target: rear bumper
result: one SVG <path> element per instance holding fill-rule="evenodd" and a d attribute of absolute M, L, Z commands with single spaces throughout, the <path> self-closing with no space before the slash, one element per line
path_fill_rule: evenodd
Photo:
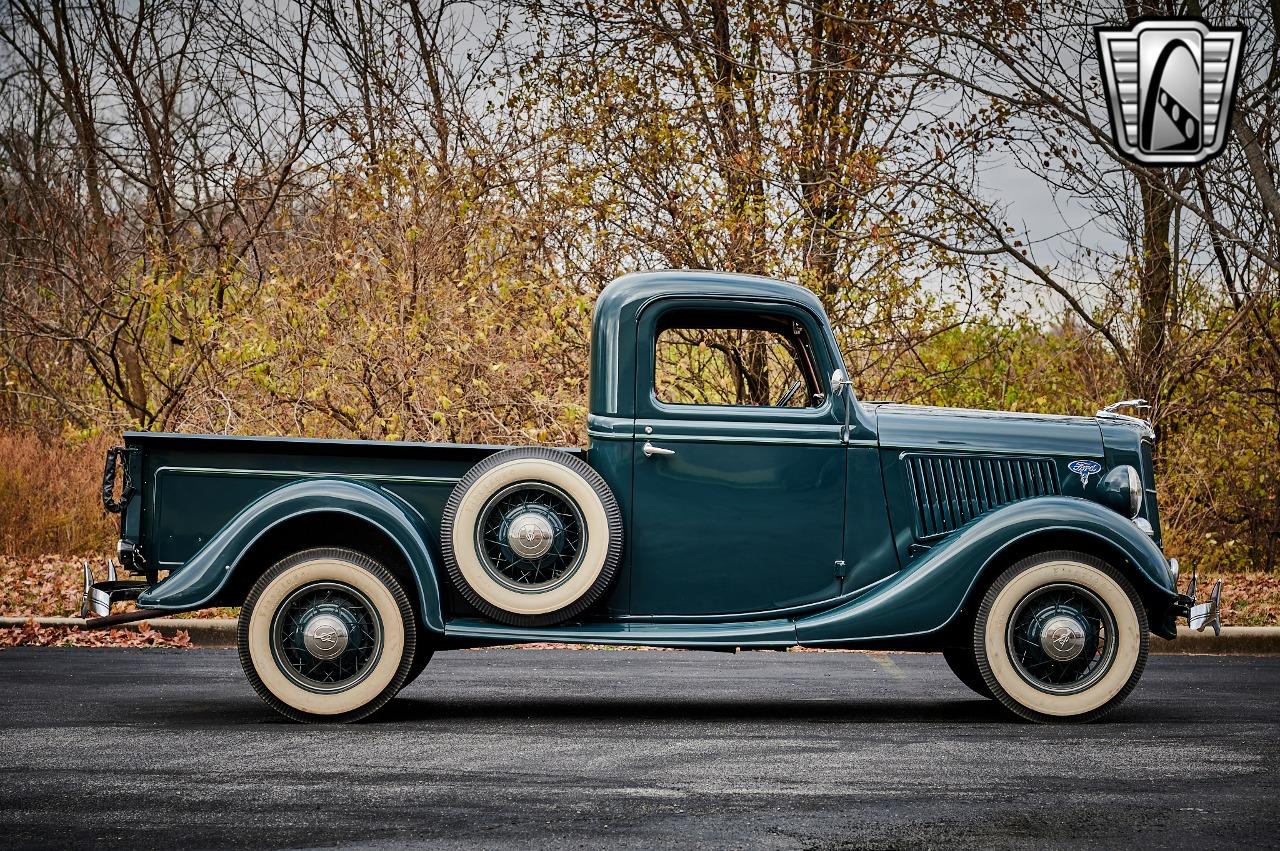
<path fill-rule="evenodd" d="M 110 617 L 113 603 L 134 600 L 150 586 L 146 581 L 118 580 L 115 562 L 108 559 L 106 565 L 106 580 L 95 582 L 94 573 L 87 560 L 82 564 L 83 576 L 83 590 L 81 612 L 81 617 L 85 618 L 89 627 L 95 626 L 94 620 Z M 112 622 L 125 622 L 118 620 L 120 616 L 116 616 Z"/>

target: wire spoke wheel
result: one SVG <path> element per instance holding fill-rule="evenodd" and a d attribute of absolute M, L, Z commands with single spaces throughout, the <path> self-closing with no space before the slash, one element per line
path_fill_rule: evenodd
<path fill-rule="evenodd" d="M 271 708 L 298 722 L 349 722 L 365 718 L 387 703 L 430 657 L 429 647 L 418 652 L 418 626 L 412 604 L 399 579 L 382 565 L 356 550 L 333 547 L 303 549 L 269 567 L 250 589 L 240 613 L 236 639 L 241 665 L 254 690 Z"/>
<path fill-rule="evenodd" d="M 548 590 L 568 578 L 581 562 L 586 540 L 585 524 L 580 510 L 562 490 L 546 482 L 521 482 L 503 489 L 493 496 L 481 510 L 476 527 L 476 547 L 485 568 L 497 581 L 516 591 L 538 592 Z"/>
<path fill-rule="evenodd" d="M 1007 635 L 1008 653 L 1018 673 L 1031 686 L 1051 694 L 1069 694 L 1087 689 L 1105 675 L 1116 653 L 1116 622 L 1107 606 L 1093 593 L 1082 586 L 1068 583 L 1057 583 L 1040 588 L 1028 595 L 1019 603 L 1010 620 Z"/>
<path fill-rule="evenodd" d="M 1122 702 L 1138 683 L 1149 652 L 1147 612 L 1129 579 L 1119 570 L 1095 555 L 1076 551 L 1052 550 L 1027 556 L 1004 570 L 989 585 L 974 616 L 972 653 L 983 683 L 997 700 L 1020 717 L 1033 721 L 1091 721 L 1101 718 Z"/>
<path fill-rule="evenodd" d="M 282 672 L 301 687 L 318 692 L 332 692 L 344 690 L 360 682 L 375 665 L 381 648 L 382 628 L 381 621 L 371 601 L 353 587 L 337 582 L 318 582 L 296 589 L 278 608 L 272 626 L 272 648 L 274 657 Z"/>
<path fill-rule="evenodd" d="M 453 489 L 441 517 L 441 552 L 451 580 L 464 599 L 482 615 L 501 623 L 525 627 L 546 626 L 565 622 L 586 610 L 604 594 L 615 576 L 622 553 L 623 535 L 621 512 L 607 482 L 581 458 L 572 453 L 540 447 L 525 447 L 496 452 L 471 468 Z"/>

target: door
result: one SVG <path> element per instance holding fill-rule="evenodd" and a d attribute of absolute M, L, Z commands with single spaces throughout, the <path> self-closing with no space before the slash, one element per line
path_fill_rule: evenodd
<path fill-rule="evenodd" d="M 675 299 L 649 306 L 639 317 L 632 520 L 628 543 L 633 571 L 631 612 L 636 615 L 709 616 L 769 614 L 827 600 L 840 594 L 837 563 L 842 557 L 846 467 L 840 420 L 831 401 L 826 378 L 834 367 L 832 353 L 813 343 L 824 339 L 811 313 L 793 305 L 719 306 Z"/>

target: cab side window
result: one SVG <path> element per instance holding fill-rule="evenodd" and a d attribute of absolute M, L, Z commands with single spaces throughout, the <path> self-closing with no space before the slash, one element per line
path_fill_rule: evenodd
<path fill-rule="evenodd" d="M 656 398 L 666 404 L 803 408 L 821 405 L 823 398 L 817 388 L 812 351 L 802 325 L 787 317 L 750 316 L 736 323 L 679 313 L 665 318 L 656 336 L 654 385 Z"/>

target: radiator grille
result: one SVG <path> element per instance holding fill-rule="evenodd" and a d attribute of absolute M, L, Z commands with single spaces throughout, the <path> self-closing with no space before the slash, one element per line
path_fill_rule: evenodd
<path fill-rule="evenodd" d="M 910 455 L 903 458 L 908 467 L 915 502 L 918 537 L 923 539 L 947 534 L 975 517 L 1002 505 L 1031 497 L 1061 493 L 1054 462 L 1049 458 L 952 456 L 944 455 Z"/>
<path fill-rule="evenodd" d="M 1144 501 L 1142 513 L 1151 524 L 1154 531 L 1153 539 L 1157 545 L 1162 545 L 1162 533 L 1159 516 L 1158 500 L 1155 482 L 1153 454 L 1153 444 L 1148 440 L 1142 440 L 1140 446 L 1141 475 L 1144 483 Z"/>

